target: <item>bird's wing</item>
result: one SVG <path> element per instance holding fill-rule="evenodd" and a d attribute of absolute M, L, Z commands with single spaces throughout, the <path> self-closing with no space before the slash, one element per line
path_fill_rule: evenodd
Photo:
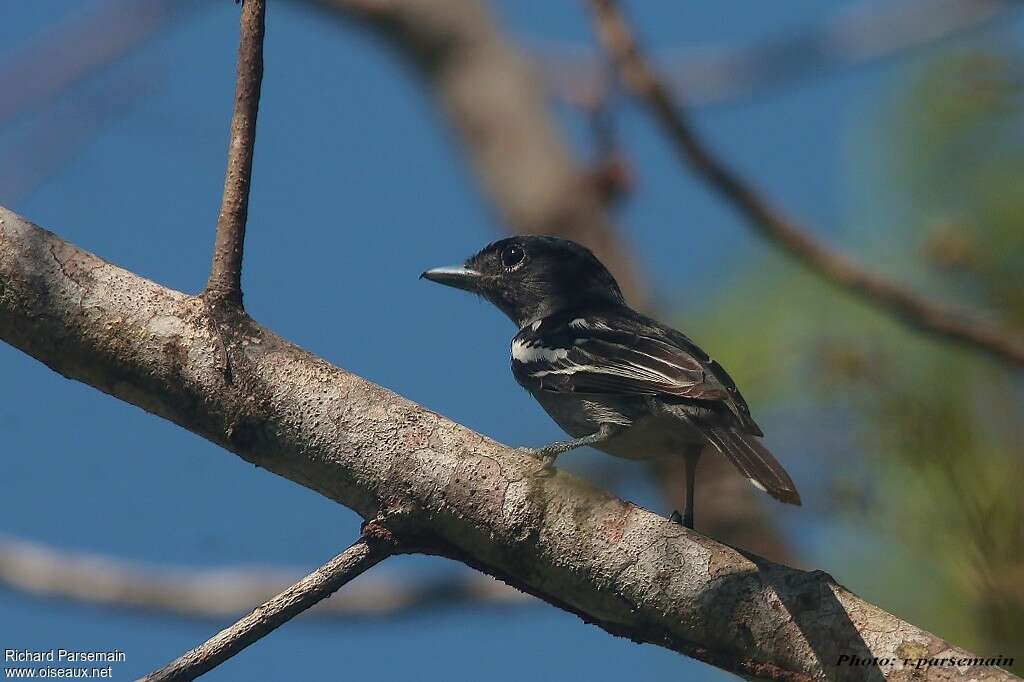
<path fill-rule="evenodd" d="M 684 335 L 630 311 L 631 315 L 588 315 L 560 320 L 548 318 L 525 328 L 514 338 L 512 346 L 512 368 L 517 381 L 527 389 L 567 393 L 655 396 L 717 402 L 733 412 L 747 431 L 760 436 L 760 430 L 750 417 L 747 406 L 732 380 L 719 365 Z"/>

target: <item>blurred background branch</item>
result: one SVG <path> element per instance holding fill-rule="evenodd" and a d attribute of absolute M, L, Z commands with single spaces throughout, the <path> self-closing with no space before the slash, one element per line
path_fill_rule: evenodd
<path fill-rule="evenodd" d="M 217 621 L 244 613 L 295 583 L 303 572 L 265 566 L 225 566 L 207 569 L 147 566 L 92 553 L 60 549 L 3 535 L 0 539 L 0 584 L 45 599 L 63 599 L 93 606 L 137 610 L 158 615 Z M 508 608 L 537 603 L 535 599 L 479 572 L 467 570 L 430 579 L 404 576 L 384 569 L 363 577 L 358 584 L 312 607 L 308 613 L 329 619 L 394 618 L 436 609 L 471 607 Z"/>
<path fill-rule="evenodd" d="M 14 162 L 0 167 L 0 190 L 4 203 L 11 204 L 22 201 L 67 165 L 82 148 L 121 117 L 130 112 L 156 88 L 157 74 L 151 73 L 147 78 L 128 76 L 109 79 L 87 86 L 76 96 L 39 111 L 26 126 L 18 142 L 4 146 L 3 155 Z"/>
<path fill-rule="evenodd" d="M 64 95 L 75 86 L 129 54 L 171 23 L 187 16 L 204 4 L 203 0 L 104 0 L 75 13 L 38 36 L 25 48 L 6 58 L 0 65 L 0 90 L 4 95 L 0 100 L 0 127 L 16 118 L 37 110 L 51 101 Z"/>
<path fill-rule="evenodd" d="M 938 42 L 965 35 L 991 25 L 1021 7 L 1016 0 L 869 0 L 845 4 L 825 21 L 744 45 L 704 46 L 690 48 L 660 49 L 650 58 L 670 91 L 684 95 L 688 106 L 697 107 L 727 104 L 765 94 L 769 91 L 817 77 L 832 76 L 842 71 L 882 60 L 904 57 Z M 552 45 L 537 48 L 538 68 L 548 75 L 555 93 L 563 93 L 602 82 L 606 76 L 605 59 L 588 48 Z"/>
<path fill-rule="evenodd" d="M 706 183 L 745 216 L 751 227 L 820 277 L 871 304 L 889 312 L 912 328 L 965 346 L 1024 368 L 1024 334 L 992 324 L 974 312 L 938 303 L 916 293 L 893 280 L 867 270 L 844 254 L 834 250 L 812 236 L 812 230 L 777 208 L 771 200 L 741 177 L 709 148 L 695 131 L 686 113 L 647 61 L 614 0 L 592 0 L 599 34 L 610 57 L 619 68 L 626 83 L 645 102 L 680 155 Z"/>

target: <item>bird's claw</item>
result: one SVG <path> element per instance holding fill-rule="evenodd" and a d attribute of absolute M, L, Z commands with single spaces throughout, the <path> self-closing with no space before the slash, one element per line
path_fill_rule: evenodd
<path fill-rule="evenodd" d="M 558 456 L 545 453 L 544 449 L 538 449 L 526 447 L 519 447 L 517 451 L 541 461 L 541 471 L 547 473 L 553 473 L 555 468 L 554 464 Z"/>
<path fill-rule="evenodd" d="M 669 521 L 680 525 L 691 530 L 694 530 L 692 511 L 686 515 L 682 515 L 675 509 L 670 516 Z"/>

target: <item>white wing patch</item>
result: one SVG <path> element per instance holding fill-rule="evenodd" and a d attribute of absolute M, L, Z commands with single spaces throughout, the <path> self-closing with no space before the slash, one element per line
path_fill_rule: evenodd
<path fill-rule="evenodd" d="M 570 375 L 582 372 L 586 372 L 610 374 L 617 374 L 621 375 L 620 373 L 610 372 L 605 369 L 590 365 L 572 365 L 572 366 L 551 370 L 542 370 L 530 373 L 530 376 L 538 378 L 551 375 Z"/>
<path fill-rule="evenodd" d="M 767 492 L 766 487 L 754 478 L 748 478 L 749 482 L 756 488 L 763 492 Z"/>
<path fill-rule="evenodd" d="M 593 330 L 612 331 L 612 328 L 603 322 L 590 320 L 583 318 L 575 318 L 569 322 L 569 327 L 571 328 L 583 330 Z"/>
<path fill-rule="evenodd" d="M 534 371 L 529 372 L 529 376 L 535 379 L 541 379 L 548 376 L 584 374 L 602 375 L 666 386 L 686 386 L 693 384 L 672 376 L 662 368 L 675 368 L 679 366 L 662 358 L 621 345 L 625 355 L 631 354 L 648 359 L 651 363 L 639 363 L 624 357 L 611 362 L 597 357 L 585 347 L 590 340 L 585 336 L 574 340 L 572 349 L 531 346 L 531 342 L 514 340 L 512 346 L 513 359 L 523 364 L 534 364 Z"/>
<path fill-rule="evenodd" d="M 515 339 L 512 343 L 511 350 L 512 357 L 519 362 L 524 363 L 529 363 L 541 361 L 554 362 L 567 358 L 568 354 L 568 349 L 562 348 L 547 348 L 539 346 L 535 347 L 519 339 Z"/>

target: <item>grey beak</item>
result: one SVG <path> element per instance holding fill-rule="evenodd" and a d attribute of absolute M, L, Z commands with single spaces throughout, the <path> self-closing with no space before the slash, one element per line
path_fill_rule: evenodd
<path fill-rule="evenodd" d="M 477 271 L 460 266 L 449 266 L 430 269 L 422 273 L 419 277 L 448 286 L 473 292 L 477 292 L 481 274 Z"/>

